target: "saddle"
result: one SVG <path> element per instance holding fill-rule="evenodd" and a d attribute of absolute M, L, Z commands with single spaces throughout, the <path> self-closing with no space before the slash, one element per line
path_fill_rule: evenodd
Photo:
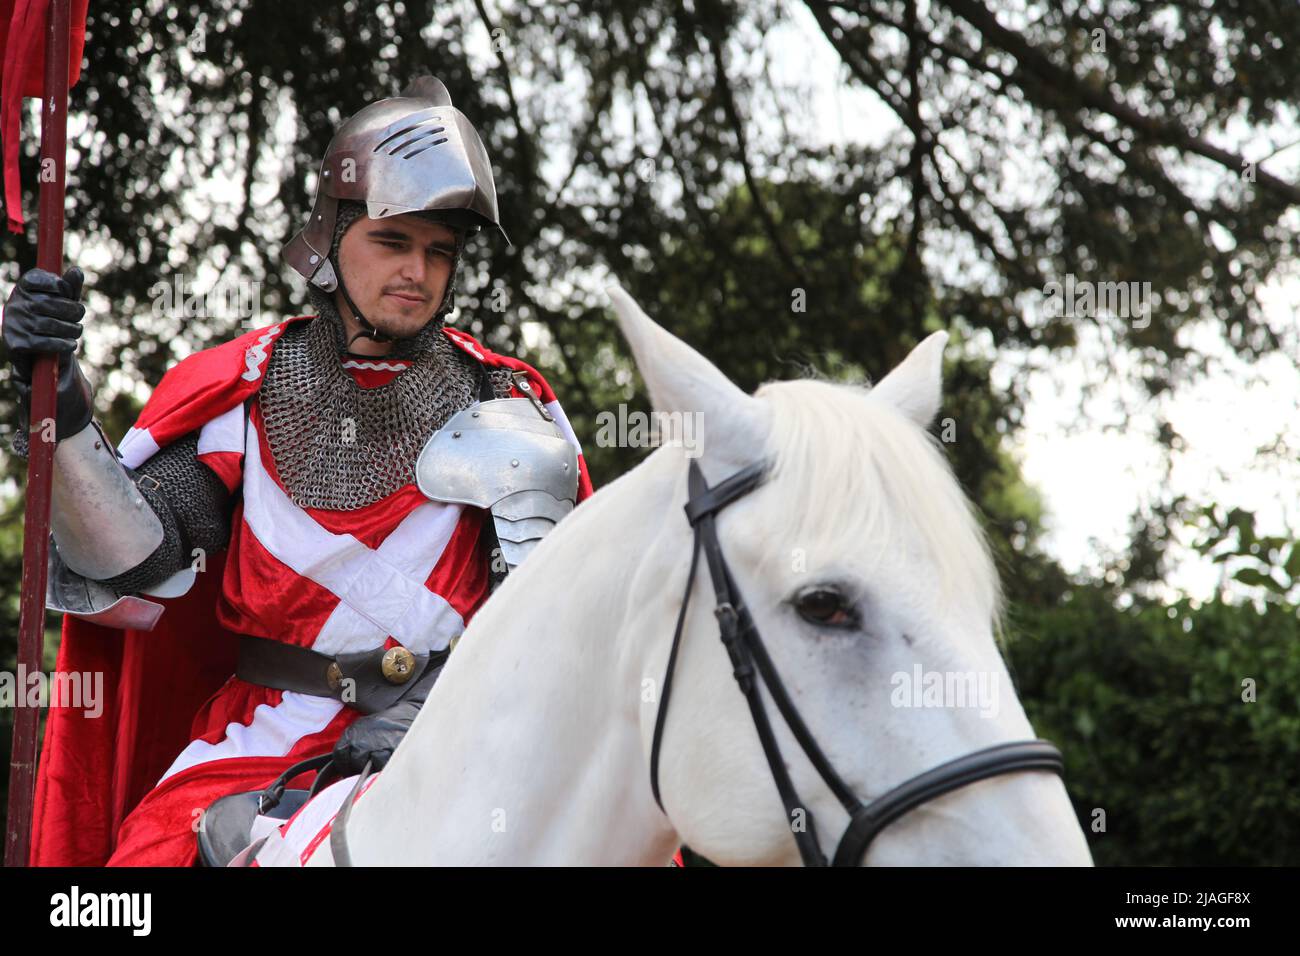
<path fill-rule="evenodd" d="M 218 799 L 204 813 L 198 835 L 200 865 L 207 867 L 226 867 L 247 848 L 251 851 L 245 855 L 244 866 L 249 864 L 266 837 L 254 843 L 251 831 L 259 815 L 286 822 L 309 800 L 339 776 L 333 769 L 332 754 L 324 754 L 300 762 L 290 767 L 264 790 L 235 794 Z M 287 789 L 288 782 L 302 773 L 317 770 L 316 778 L 310 790 Z"/>

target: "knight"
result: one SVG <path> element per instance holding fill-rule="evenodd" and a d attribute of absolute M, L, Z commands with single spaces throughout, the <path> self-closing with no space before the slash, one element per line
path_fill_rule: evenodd
<path fill-rule="evenodd" d="M 592 488 L 576 437 L 548 383 L 536 369 L 446 324 L 468 238 L 487 229 L 504 238 L 489 157 L 476 131 L 437 78 L 423 75 L 399 95 L 369 104 L 341 125 L 322 158 L 311 218 L 283 249 L 283 260 L 305 280 L 314 310 L 191 354 L 170 368 L 116 448 L 95 418 L 92 391 L 77 363 L 83 275 L 74 265 L 62 277 L 35 268 L 22 275 L 5 308 L 2 329 L 23 416 L 14 451 L 25 454 L 32 360 L 39 351 L 60 354 L 47 607 L 64 614 L 58 669 L 104 672 L 108 699 L 97 717 L 67 706 L 51 708 L 39 767 L 31 861 L 47 865 L 193 865 L 200 856 L 196 833 L 238 849 L 248 834 L 210 834 L 209 810 L 236 795 L 258 792 L 305 762 L 344 776 L 382 767 L 433 688 L 455 641 L 492 590 Z"/>

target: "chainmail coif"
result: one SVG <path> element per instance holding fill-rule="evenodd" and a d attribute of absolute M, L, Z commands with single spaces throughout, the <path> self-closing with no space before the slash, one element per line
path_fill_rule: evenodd
<path fill-rule="evenodd" d="M 412 363 L 385 385 L 363 389 L 343 367 L 345 338 L 342 319 L 330 294 L 308 285 L 319 317 L 289 326 L 275 343 L 259 393 L 268 444 L 280 479 L 298 507 L 346 511 L 365 507 L 414 482 L 414 463 L 427 439 L 460 410 L 475 401 L 485 369 L 441 332 L 459 267 L 458 255 L 441 309 L 415 337 L 397 341 L 388 355 L 371 360 L 403 359 Z M 343 233 L 366 209 L 360 202 L 342 202 L 331 249 L 335 255 Z M 509 395 L 509 371 L 502 368 L 489 374 L 496 397 Z"/>

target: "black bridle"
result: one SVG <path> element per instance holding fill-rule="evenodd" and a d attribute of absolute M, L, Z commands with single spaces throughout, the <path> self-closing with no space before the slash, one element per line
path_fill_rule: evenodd
<path fill-rule="evenodd" d="M 998 744 L 947 762 L 914 777 L 866 805 L 857 799 L 820 750 L 783 686 L 723 557 L 715 526 L 716 512 L 755 488 L 766 477 L 767 463 L 756 462 L 710 488 L 695 460 L 689 465 L 686 515 L 695 532 L 692 559 L 667 666 L 652 742 L 651 781 L 655 800 L 663 811 L 658 779 L 659 754 L 673 671 L 701 549 L 705 552 L 716 597 L 715 614 L 734 674 L 747 703 L 805 866 L 827 866 L 827 861 L 818 841 L 811 812 L 802 804 L 791 780 L 759 694 L 757 676 L 761 676 L 797 742 L 851 818 L 838 845 L 832 865 L 857 866 L 871 841 L 884 827 L 916 807 L 949 792 L 985 778 L 1018 771 L 1039 770 L 1065 775 L 1062 755 L 1050 742 L 1038 740 Z"/>

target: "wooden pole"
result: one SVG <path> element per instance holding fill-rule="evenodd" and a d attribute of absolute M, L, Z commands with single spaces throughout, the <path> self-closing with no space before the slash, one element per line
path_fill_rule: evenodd
<path fill-rule="evenodd" d="M 20 673 L 34 674 L 42 669 L 50 505 L 54 448 L 54 427 L 57 393 L 57 357 L 52 353 L 39 356 L 33 365 L 19 639 L 17 659 Z M 37 266 L 60 276 L 63 271 L 63 247 L 70 12 L 70 0 L 51 0 L 46 23 L 41 135 L 41 174 L 39 192 Z M 16 696 L 6 824 L 5 866 L 25 866 L 29 863 L 40 708 L 27 706 L 21 685 Z"/>

